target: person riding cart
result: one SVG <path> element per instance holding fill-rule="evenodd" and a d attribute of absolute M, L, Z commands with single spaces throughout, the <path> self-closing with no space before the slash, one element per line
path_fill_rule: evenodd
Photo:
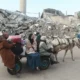
<path fill-rule="evenodd" d="M 53 52 L 51 48 L 48 48 L 48 46 L 46 40 L 46 36 L 41 36 L 41 40 L 39 46 L 39 52 L 41 56 L 47 56 L 45 55 L 50 56 L 50 62 L 51 64 L 55 64 L 59 62 L 54 61 L 54 56 L 52 52 Z"/>

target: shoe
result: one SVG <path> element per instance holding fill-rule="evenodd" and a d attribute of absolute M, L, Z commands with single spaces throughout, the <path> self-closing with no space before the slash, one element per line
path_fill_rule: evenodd
<path fill-rule="evenodd" d="M 56 64 L 60 63 L 56 61 L 51 61 L 51 65 Z"/>

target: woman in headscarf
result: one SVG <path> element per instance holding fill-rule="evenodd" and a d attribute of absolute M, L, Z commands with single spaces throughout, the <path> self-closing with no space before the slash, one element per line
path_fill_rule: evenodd
<path fill-rule="evenodd" d="M 10 69 L 14 69 L 15 65 L 15 56 L 11 50 L 11 47 L 15 44 L 9 44 L 7 40 L 4 38 L 2 33 L 0 31 L 0 54 L 3 62 L 5 66 L 9 68 Z"/>
<path fill-rule="evenodd" d="M 36 52 L 37 48 L 36 39 L 35 41 L 35 36 L 32 34 L 30 34 L 28 38 L 27 45 L 26 44 L 27 54 L 27 62 L 28 66 L 32 69 L 36 69 L 39 70 L 40 62 L 40 57 L 39 53 Z"/>

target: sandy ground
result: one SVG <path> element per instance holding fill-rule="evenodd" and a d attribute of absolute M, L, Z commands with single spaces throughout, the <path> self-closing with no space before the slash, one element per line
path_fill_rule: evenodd
<path fill-rule="evenodd" d="M 51 65 L 49 68 L 49 69 L 42 71 L 31 71 L 27 69 L 26 64 L 26 59 L 24 59 L 26 58 L 22 59 L 23 67 L 23 69 L 21 73 L 20 78 L 15 76 L 13 76 L 9 74 L 8 73 L 5 66 L 3 65 L 1 59 L 0 60 L 0 80 L 19 80 L 17 79 L 22 80 L 80 80 L 80 49 L 79 49 L 75 47 L 73 51 L 74 51 L 74 55 L 75 61 L 73 61 L 72 62 L 70 53 L 69 51 L 66 57 L 65 62 L 62 62 L 62 58 L 63 58 L 64 51 L 61 51 L 58 56 L 59 61 L 60 63 L 59 64 Z"/>

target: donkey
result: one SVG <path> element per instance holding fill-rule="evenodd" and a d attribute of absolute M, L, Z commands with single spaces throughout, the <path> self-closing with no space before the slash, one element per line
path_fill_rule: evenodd
<path fill-rule="evenodd" d="M 57 62 L 58 60 L 57 55 L 59 51 L 64 50 L 65 50 L 65 53 L 63 57 L 63 62 L 64 62 L 66 54 L 67 54 L 67 53 L 69 49 L 71 53 L 71 57 L 74 62 L 73 54 L 73 50 L 74 46 L 78 46 L 76 47 L 80 48 L 80 40 L 77 38 L 72 39 L 70 38 L 65 38 L 61 39 L 57 37 L 55 38 L 53 37 L 52 39 L 48 39 L 48 43 L 52 45 L 53 47 L 53 53 L 55 56 Z"/>

